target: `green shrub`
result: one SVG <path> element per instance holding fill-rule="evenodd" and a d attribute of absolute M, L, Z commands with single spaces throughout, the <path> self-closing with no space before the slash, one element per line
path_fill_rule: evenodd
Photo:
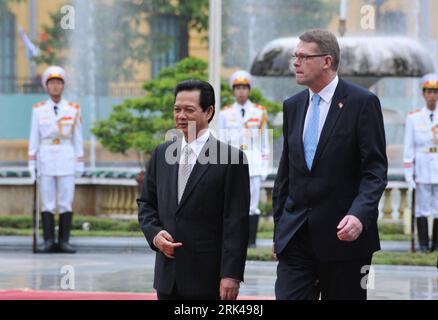
<path fill-rule="evenodd" d="M 258 232 L 273 232 L 274 228 L 274 222 L 270 220 L 262 217 L 259 219 Z"/>
<path fill-rule="evenodd" d="M 25 229 L 32 228 L 33 224 L 31 216 L 0 216 L 0 228 L 4 228 Z"/>
<path fill-rule="evenodd" d="M 133 220 L 129 222 L 127 230 L 129 231 L 136 232 L 141 231 L 140 228 L 139 224 L 137 220 Z"/>
<path fill-rule="evenodd" d="M 404 232 L 404 228 L 403 223 L 398 223 L 400 222 L 395 223 L 385 222 L 379 222 L 378 226 L 379 232 L 379 233 L 384 234 L 403 234 Z"/>
<path fill-rule="evenodd" d="M 259 206 L 258 206 L 261 212 L 261 216 L 266 217 L 272 216 L 273 212 L 272 205 L 272 203 L 261 203 L 263 202 L 259 203 Z"/>
<path fill-rule="evenodd" d="M 89 223 L 90 230 L 115 231 L 139 231 L 139 226 L 137 220 L 123 220 L 104 217 L 86 216 L 74 215 L 72 223 L 72 230 L 83 230 L 83 223 Z M 32 216 L 0 216 L 0 228 L 9 229 L 32 229 L 33 225 Z M 59 217 L 56 214 L 56 224 Z M 41 220 L 40 222 L 40 229 L 41 227 Z"/>

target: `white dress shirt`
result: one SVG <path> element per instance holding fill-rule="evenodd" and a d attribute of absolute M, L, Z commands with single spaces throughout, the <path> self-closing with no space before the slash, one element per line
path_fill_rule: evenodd
<path fill-rule="evenodd" d="M 339 79 L 337 75 L 332 81 L 317 94 L 321 97 L 319 105 L 320 111 L 319 117 L 318 138 L 318 142 L 331 104 L 334 93 L 338 84 Z M 306 129 L 309 121 L 309 115 L 313 112 L 312 98 L 315 93 L 309 88 L 309 94 L 310 98 L 309 100 L 309 104 L 305 120 L 304 129 L 303 133 Z M 304 134 L 303 135 L 303 142 L 304 140 Z"/>
<path fill-rule="evenodd" d="M 185 138 L 182 139 L 181 150 L 184 150 L 184 147 L 188 144 L 193 151 L 195 152 L 196 158 L 191 160 L 191 170 L 196 162 L 197 157 L 198 158 L 201 151 L 208 139 L 209 139 L 210 133 L 209 129 L 207 129 L 196 139 L 189 143 L 189 145 L 186 141 Z M 184 163 L 184 154 L 185 153 L 181 152 L 180 159 L 179 163 Z"/>

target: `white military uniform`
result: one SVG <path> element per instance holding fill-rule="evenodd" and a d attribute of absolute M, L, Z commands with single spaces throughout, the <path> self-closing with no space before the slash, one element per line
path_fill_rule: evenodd
<path fill-rule="evenodd" d="M 29 170 L 34 170 L 36 166 L 40 182 L 42 205 L 42 210 L 54 213 L 57 203 L 59 213 L 71 212 L 75 185 L 75 174 L 81 174 L 84 168 L 83 155 L 83 142 L 80 109 L 79 105 L 62 99 L 58 104 L 50 99 L 36 104 L 33 107 L 28 155 L 29 159 Z M 57 108 L 57 114 L 55 114 L 55 105 Z"/>
<path fill-rule="evenodd" d="M 405 130 L 404 153 L 404 161 L 406 181 L 415 177 L 416 187 L 416 201 L 415 212 L 417 217 L 428 216 L 432 214 L 438 219 L 438 108 L 433 112 L 426 107 L 409 113 L 407 117 Z"/>
<path fill-rule="evenodd" d="M 268 174 L 270 148 L 269 150 L 267 123 L 267 113 L 265 107 L 255 104 L 248 100 L 243 106 L 236 102 L 232 105 L 223 107 L 220 113 L 220 139 L 244 151 L 247 158 L 249 167 L 251 200 L 250 207 L 250 214 L 260 214 L 258 206 L 261 180 Z M 242 108 L 245 112 L 242 118 Z"/>

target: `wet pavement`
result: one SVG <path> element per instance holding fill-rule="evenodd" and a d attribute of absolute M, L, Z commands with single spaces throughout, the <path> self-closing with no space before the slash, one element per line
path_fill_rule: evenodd
<path fill-rule="evenodd" d="M 133 292 L 142 293 L 154 291 L 152 287 L 154 260 L 154 253 L 149 250 L 142 252 L 136 251 L 121 251 L 90 253 L 78 253 L 73 255 L 57 254 L 46 255 L 41 254 L 35 255 L 29 252 L 1 250 L 0 255 L 0 290 L 25 289 L 57 291 L 66 290 L 66 276 L 69 280 L 67 287 L 74 284 L 74 291 L 95 292 Z M 368 298 L 386 300 L 391 299 L 429 299 L 438 300 L 438 269 L 433 267 L 393 266 L 383 266 L 379 265 L 374 267 L 373 275 L 369 276 L 369 284 L 375 287 L 369 290 Z M 241 296 L 255 296 L 261 299 L 268 298 L 273 298 L 276 268 L 276 262 L 263 262 L 249 261 L 246 266 L 245 277 L 245 282 L 241 287 Z"/>
<path fill-rule="evenodd" d="M 140 237 L 73 237 L 71 243 L 81 252 L 125 252 L 127 251 L 143 253 L 144 251 L 149 249 L 145 239 Z M 0 236 L 0 252 L 8 251 L 19 252 L 17 251 L 29 252 L 31 249 L 32 238 L 28 236 Z M 381 246 L 383 251 L 387 251 L 406 252 L 410 250 L 410 242 L 406 241 L 381 241 Z M 272 247 L 272 239 L 257 239 L 257 247 Z"/>

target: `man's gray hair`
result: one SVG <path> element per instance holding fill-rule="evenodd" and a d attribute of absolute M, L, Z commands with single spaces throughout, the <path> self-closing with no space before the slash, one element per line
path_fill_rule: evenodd
<path fill-rule="evenodd" d="M 326 54 L 332 56 L 333 60 L 332 65 L 332 69 L 336 71 L 338 70 L 340 59 L 340 48 L 336 36 L 332 33 L 328 31 L 320 29 L 316 29 L 307 31 L 298 37 L 300 40 L 307 43 L 316 43 L 320 54 Z"/>

